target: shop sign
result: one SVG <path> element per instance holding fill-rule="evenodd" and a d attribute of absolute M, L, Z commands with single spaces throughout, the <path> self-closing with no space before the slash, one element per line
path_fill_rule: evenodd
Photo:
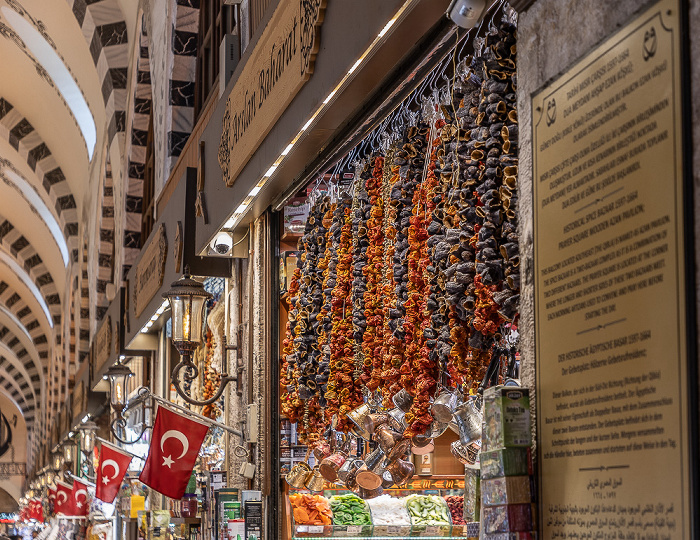
<path fill-rule="evenodd" d="M 689 448 L 690 430 L 687 382 L 688 372 L 683 198 L 684 186 L 681 81 L 679 1 L 661 0 L 622 28 L 532 98 L 535 226 L 536 344 L 537 406 L 541 527 L 544 538 L 608 537 L 611 530 L 625 531 L 625 538 L 691 538 L 691 488 Z"/>
<path fill-rule="evenodd" d="M 226 186 L 231 187 L 240 172 L 292 100 L 313 72 L 314 62 L 319 46 L 319 36 L 326 0 L 292 0 L 280 2 L 240 74 L 228 98 L 223 120 L 222 133 L 218 156 Z"/>
<path fill-rule="evenodd" d="M 81 413 L 87 409 L 87 395 L 85 391 L 85 386 L 84 381 L 80 381 L 75 387 L 73 391 L 73 395 L 72 412 L 73 419 L 76 419 Z"/>
<path fill-rule="evenodd" d="M 162 286 L 165 269 L 165 264 L 167 256 L 167 242 L 165 230 L 165 225 L 161 223 L 157 232 L 144 250 L 142 257 L 136 268 L 134 280 L 134 309 L 136 317 L 140 317 L 146 307 L 150 301 Z"/>
<path fill-rule="evenodd" d="M 104 364 L 110 357 L 112 350 L 112 323 L 111 316 L 108 316 L 104 321 L 96 334 L 95 343 L 95 350 L 94 354 L 95 362 L 93 373 L 97 373 Z"/>

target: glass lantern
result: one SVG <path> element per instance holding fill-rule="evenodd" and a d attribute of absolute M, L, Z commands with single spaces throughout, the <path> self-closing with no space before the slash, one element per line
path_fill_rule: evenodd
<path fill-rule="evenodd" d="M 71 464 L 75 461 L 76 455 L 76 443 L 72 439 L 68 439 L 63 444 L 63 457 L 65 463 Z"/>
<path fill-rule="evenodd" d="M 171 284 L 171 289 L 162 296 L 169 301 L 171 309 L 172 339 L 173 344 L 181 355 L 189 354 L 197 348 L 202 341 L 204 325 L 204 312 L 206 300 L 212 298 L 211 294 L 205 290 L 202 283 L 192 279 L 186 271 L 185 275 Z"/>
<path fill-rule="evenodd" d="M 133 374 L 131 370 L 126 366 L 118 362 L 107 370 L 105 377 L 110 381 L 110 403 L 113 410 L 119 414 L 123 411 L 127 404 L 127 384 L 128 380 Z"/>
<path fill-rule="evenodd" d="M 63 461 L 63 457 L 60 452 L 56 452 L 53 454 L 52 461 L 54 471 L 58 472 L 62 469 Z"/>
<path fill-rule="evenodd" d="M 86 421 L 79 427 L 80 435 L 81 447 L 82 451 L 86 454 L 91 454 L 94 447 L 96 430 L 97 430 L 97 426 L 94 422 L 90 421 Z"/>

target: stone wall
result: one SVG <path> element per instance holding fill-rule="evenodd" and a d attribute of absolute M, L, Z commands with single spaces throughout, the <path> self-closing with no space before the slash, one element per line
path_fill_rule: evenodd
<path fill-rule="evenodd" d="M 627 22 L 633 15 L 651 4 L 648 0 L 619 0 L 615 2 L 604 0 L 538 0 L 526 11 L 518 15 L 518 96 L 520 161 L 519 166 L 519 213 L 521 228 L 520 242 L 522 278 L 520 334 L 523 364 L 522 371 L 523 384 L 530 388 L 534 427 L 535 413 L 535 338 L 533 305 L 534 297 L 534 270 L 532 176 L 532 115 L 530 99 L 531 95 Z M 700 1 L 690 0 L 691 59 L 693 88 L 692 119 L 700 118 L 700 66 L 697 60 L 700 55 L 700 37 L 696 34 L 700 27 Z M 696 266 L 700 268 L 700 233 L 699 229 L 700 205 L 699 191 L 700 149 L 693 144 L 695 198 Z M 700 126 L 696 121 L 693 125 L 694 141 L 700 139 Z"/>

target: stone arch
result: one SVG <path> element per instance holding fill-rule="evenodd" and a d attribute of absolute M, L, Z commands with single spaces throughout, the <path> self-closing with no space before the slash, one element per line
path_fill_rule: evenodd
<path fill-rule="evenodd" d="M 31 338 L 39 357 L 48 365 L 49 356 L 49 341 L 42 327 L 33 311 L 22 298 L 18 292 L 5 281 L 0 280 L 0 311 L 5 311 L 13 316 L 26 330 Z"/>
<path fill-rule="evenodd" d="M 136 63 L 137 73 L 131 120 L 131 130 L 130 143 L 128 149 L 128 174 L 126 194 L 124 200 L 123 231 L 122 274 L 121 278 L 125 279 L 127 273 L 140 251 L 141 245 L 141 221 L 143 197 L 143 185 L 145 172 L 146 144 L 152 105 L 151 76 L 149 58 L 149 38 L 142 23 L 139 39 L 139 56 Z"/>
<path fill-rule="evenodd" d="M 101 83 L 102 95 L 108 121 L 108 140 L 113 144 L 117 134 L 125 131 L 127 87 L 127 76 L 129 60 L 128 32 L 126 23 L 118 0 L 66 0 L 72 11 L 90 49 L 91 55 Z"/>
<path fill-rule="evenodd" d="M 80 294 L 78 336 L 78 353 L 76 370 L 85 361 L 89 353 L 90 331 L 90 307 L 89 288 L 88 265 L 88 238 L 85 236 L 82 249 L 82 259 L 79 284 L 80 288 Z"/>
<path fill-rule="evenodd" d="M 76 263 L 78 255 L 78 225 L 77 206 L 66 177 L 48 148 L 31 124 L 6 99 L 0 98 L 0 136 L 7 140 L 27 162 L 29 166 L 36 174 L 38 181 L 43 187 L 53 204 L 70 251 L 70 259 Z"/>
<path fill-rule="evenodd" d="M 32 279 L 43 296 L 50 310 L 54 323 L 60 322 L 61 312 L 61 302 L 57 287 L 52 276 L 41 257 L 30 243 L 14 226 L 11 222 L 0 215 L 0 245 L 9 253 L 14 256 L 18 263 Z"/>
<path fill-rule="evenodd" d="M 199 18 L 199 2 L 185 1 L 177 1 L 176 14 L 172 43 L 173 64 L 172 75 L 170 81 L 170 105 L 172 114 L 166 116 L 170 122 L 167 135 L 169 168 L 165 174 L 169 174 L 183 149 L 194 126 L 194 105 Z"/>
<path fill-rule="evenodd" d="M 95 319 L 97 324 L 102 320 L 109 306 L 109 301 L 106 295 L 107 285 L 114 282 L 114 246 L 115 232 L 114 227 L 115 223 L 112 169 L 109 159 L 106 160 L 100 202 L 97 207 L 99 212 L 98 219 L 98 262 L 97 267 Z"/>
<path fill-rule="evenodd" d="M 12 451 L 0 456 L 0 462 L 13 461 L 23 463 L 32 462 L 27 459 L 32 453 L 30 445 L 29 434 L 26 422 L 18 405 L 7 393 L 5 389 L 0 386 L 0 410 L 10 422 L 13 433 L 12 446 Z M 18 500 L 22 493 L 23 485 L 25 480 L 24 476 L 11 476 L 10 478 L 3 481 L 2 486 L 15 500 Z M 33 438 L 36 442 L 40 437 L 35 429 Z M 17 415 L 17 422 L 13 422 L 14 415 Z"/>

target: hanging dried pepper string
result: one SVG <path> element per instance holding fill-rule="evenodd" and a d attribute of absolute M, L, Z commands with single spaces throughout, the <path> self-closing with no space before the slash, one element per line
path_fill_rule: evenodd
<path fill-rule="evenodd" d="M 371 175 L 367 180 L 366 189 L 370 204 L 370 216 L 367 222 L 367 230 L 369 242 L 363 269 L 363 275 L 366 285 L 366 290 L 364 294 L 364 313 L 367 326 L 363 335 L 362 348 L 364 358 L 362 379 L 369 390 L 374 391 L 379 387 L 381 379 L 381 371 L 383 364 L 381 353 L 383 341 L 383 308 L 381 292 L 381 283 L 383 278 L 384 218 L 384 203 L 382 195 L 382 186 L 384 159 L 380 154 L 371 159 Z"/>
<path fill-rule="evenodd" d="M 382 400 L 385 407 L 391 407 L 391 399 L 400 389 L 399 381 L 400 375 L 399 369 L 403 358 L 392 355 L 392 342 L 397 340 L 393 335 L 392 320 L 392 311 L 396 311 L 397 297 L 394 282 L 394 272 L 393 265 L 396 252 L 397 226 L 396 228 L 397 208 L 392 204 L 391 193 L 394 187 L 400 179 L 400 168 L 395 162 L 396 147 L 392 147 L 387 154 L 383 174 L 383 194 L 385 213 L 384 218 L 384 268 L 381 293 L 384 312 L 383 317 L 383 336 L 381 353 L 382 365 L 382 370 L 380 375 Z"/>
<path fill-rule="evenodd" d="M 323 407 L 327 404 L 324 395 L 329 375 L 329 361 L 330 357 L 329 336 L 331 328 L 331 290 L 328 284 L 335 282 L 335 271 L 337 263 L 337 248 L 333 226 L 336 219 L 335 212 L 337 208 L 337 202 L 332 202 L 323 218 L 322 225 L 326 229 L 325 242 L 325 252 L 318 266 L 318 270 L 321 272 L 323 281 L 321 286 L 323 302 L 316 318 L 318 323 L 317 340 L 321 355 L 317 370 L 316 381 L 320 388 L 319 397 L 319 404 Z"/>
<path fill-rule="evenodd" d="M 401 342 L 397 343 L 393 338 L 390 349 L 392 358 L 401 357 L 400 376 L 400 386 L 408 391 L 411 396 L 415 395 L 415 380 L 413 376 L 413 363 L 419 349 L 415 348 L 408 350 L 421 323 L 417 300 L 420 294 L 416 280 L 422 279 L 422 275 L 418 270 L 418 260 L 421 243 L 418 239 L 413 214 L 416 210 L 414 200 L 421 200 L 419 190 L 425 166 L 425 157 L 429 127 L 422 123 L 408 129 L 408 141 L 404 146 L 406 164 L 407 168 L 406 177 L 400 189 L 401 205 L 397 207 L 399 211 L 397 221 L 400 228 L 397 232 L 396 255 L 394 259 L 394 279 L 396 286 L 398 321 L 393 336 Z"/>
<path fill-rule="evenodd" d="M 332 326 L 330 334 L 330 375 L 325 397 L 328 403 L 324 412 L 327 424 L 332 423 L 333 417 L 337 415 L 336 429 L 345 432 L 349 426 L 346 414 L 363 401 L 358 381 L 354 382 L 354 347 L 351 304 L 348 300 L 350 296 L 352 283 L 352 215 L 351 201 L 346 200 L 338 206 L 342 211 L 342 223 L 337 253 L 336 282 L 331 295 L 331 316 Z"/>
<path fill-rule="evenodd" d="M 409 298 L 406 304 L 406 317 L 410 324 L 410 333 L 406 333 L 410 340 L 406 347 L 406 358 L 411 364 L 412 392 L 413 402 L 409 411 L 406 415 L 406 435 L 411 436 L 424 433 L 433 421 L 430 411 L 430 401 L 434 393 L 437 381 L 438 371 L 438 364 L 429 358 L 429 352 L 425 346 L 425 330 L 430 326 L 430 319 L 425 306 L 429 293 L 427 270 L 430 262 L 426 242 L 428 238 L 427 221 L 434 206 L 432 199 L 437 182 L 433 170 L 435 166 L 433 152 L 440 140 L 434 141 L 434 131 L 430 130 L 428 140 L 430 144 L 429 155 L 424 172 L 425 179 L 414 193 L 413 202 L 413 214 L 410 219 L 409 236 Z"/>

